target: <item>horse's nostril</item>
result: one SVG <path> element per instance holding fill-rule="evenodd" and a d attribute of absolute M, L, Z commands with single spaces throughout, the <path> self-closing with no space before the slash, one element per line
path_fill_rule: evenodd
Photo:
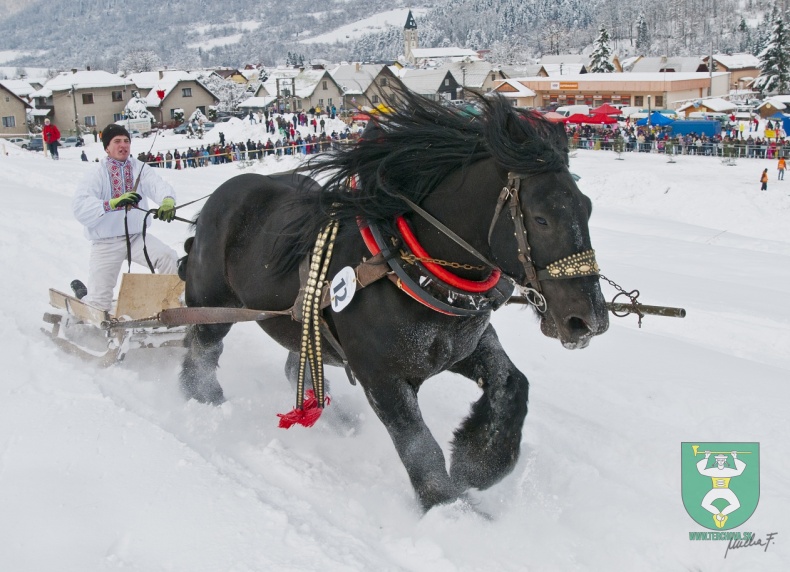
<path fill-rule="evenodd" d="M 585 320 L 574 316 L 567 319 L 567 324 L 568 328 L 571 332 L 583 334 L 591 331 L 591 329 Z"/>

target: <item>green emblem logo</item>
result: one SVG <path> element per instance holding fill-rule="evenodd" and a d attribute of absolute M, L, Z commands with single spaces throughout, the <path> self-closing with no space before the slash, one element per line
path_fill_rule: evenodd
<path fill-rule="evenodd" d="M 687 512 L 692 519 L 703 527 L 713 530 L 729 530 L 744 524 L 754 512 L 759 500 L 759 472 L 760 462 L 759 443 L 683 442 L 681 454 L 682 499 Z"/>

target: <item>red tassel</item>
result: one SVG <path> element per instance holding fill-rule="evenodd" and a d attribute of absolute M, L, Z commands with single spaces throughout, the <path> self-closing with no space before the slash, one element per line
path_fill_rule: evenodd
<path fill-rule="evenodd" d="M 312 389 L 308 389 L 301 408 L 295 408 L 287 414 L 276 414 L 280 418 L 279 427 L 287 429 L 296 424 L 306 427 L 312 427 L 317 421 L 322 414 L 323 408 L 318 406 L 318 402 Z M 324 401 L 325 406 L 329 406 L 331 399 L 327 394 Z"/>

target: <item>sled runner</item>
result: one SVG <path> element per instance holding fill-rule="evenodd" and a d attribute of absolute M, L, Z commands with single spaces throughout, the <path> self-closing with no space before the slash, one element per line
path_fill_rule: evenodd
<path fill-rule="evenodd" d="M 161 310 L 181 307 L 185 283 L 176 275 L 150 274 L 123 274 L 115 311 L 111 313 L 80 300 L 74 296 L 55 289 L 49 289 L 49 302 L 58 311 L 44 313 L 43 320 L 52 327 L 42 329 L 54 342 L 67 352 L 106 367 L 123 360 L 130 349 L 145 348 L 182 347 L 185 328 L 169 328 L 149 319 L 156 316 Z"/>

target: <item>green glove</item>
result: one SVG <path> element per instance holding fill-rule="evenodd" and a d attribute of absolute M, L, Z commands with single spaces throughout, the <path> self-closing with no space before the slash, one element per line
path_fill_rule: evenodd
<path fill-rule="evenodd" d="M 155 216 L 155 218 L 162 220 L 169 223 L 174 219 L 176 210 L 175 205 L 175 200 L 167 196 L 162 202 Z"/>
<path fill-rule="evenodd" d="M 129 192 L 123 194 L 118 197 L 109 200 L 110 209 L 114 210 L 119 208 L 137 204 L 142 198 L 139 194 L 133 192 Z"/>

